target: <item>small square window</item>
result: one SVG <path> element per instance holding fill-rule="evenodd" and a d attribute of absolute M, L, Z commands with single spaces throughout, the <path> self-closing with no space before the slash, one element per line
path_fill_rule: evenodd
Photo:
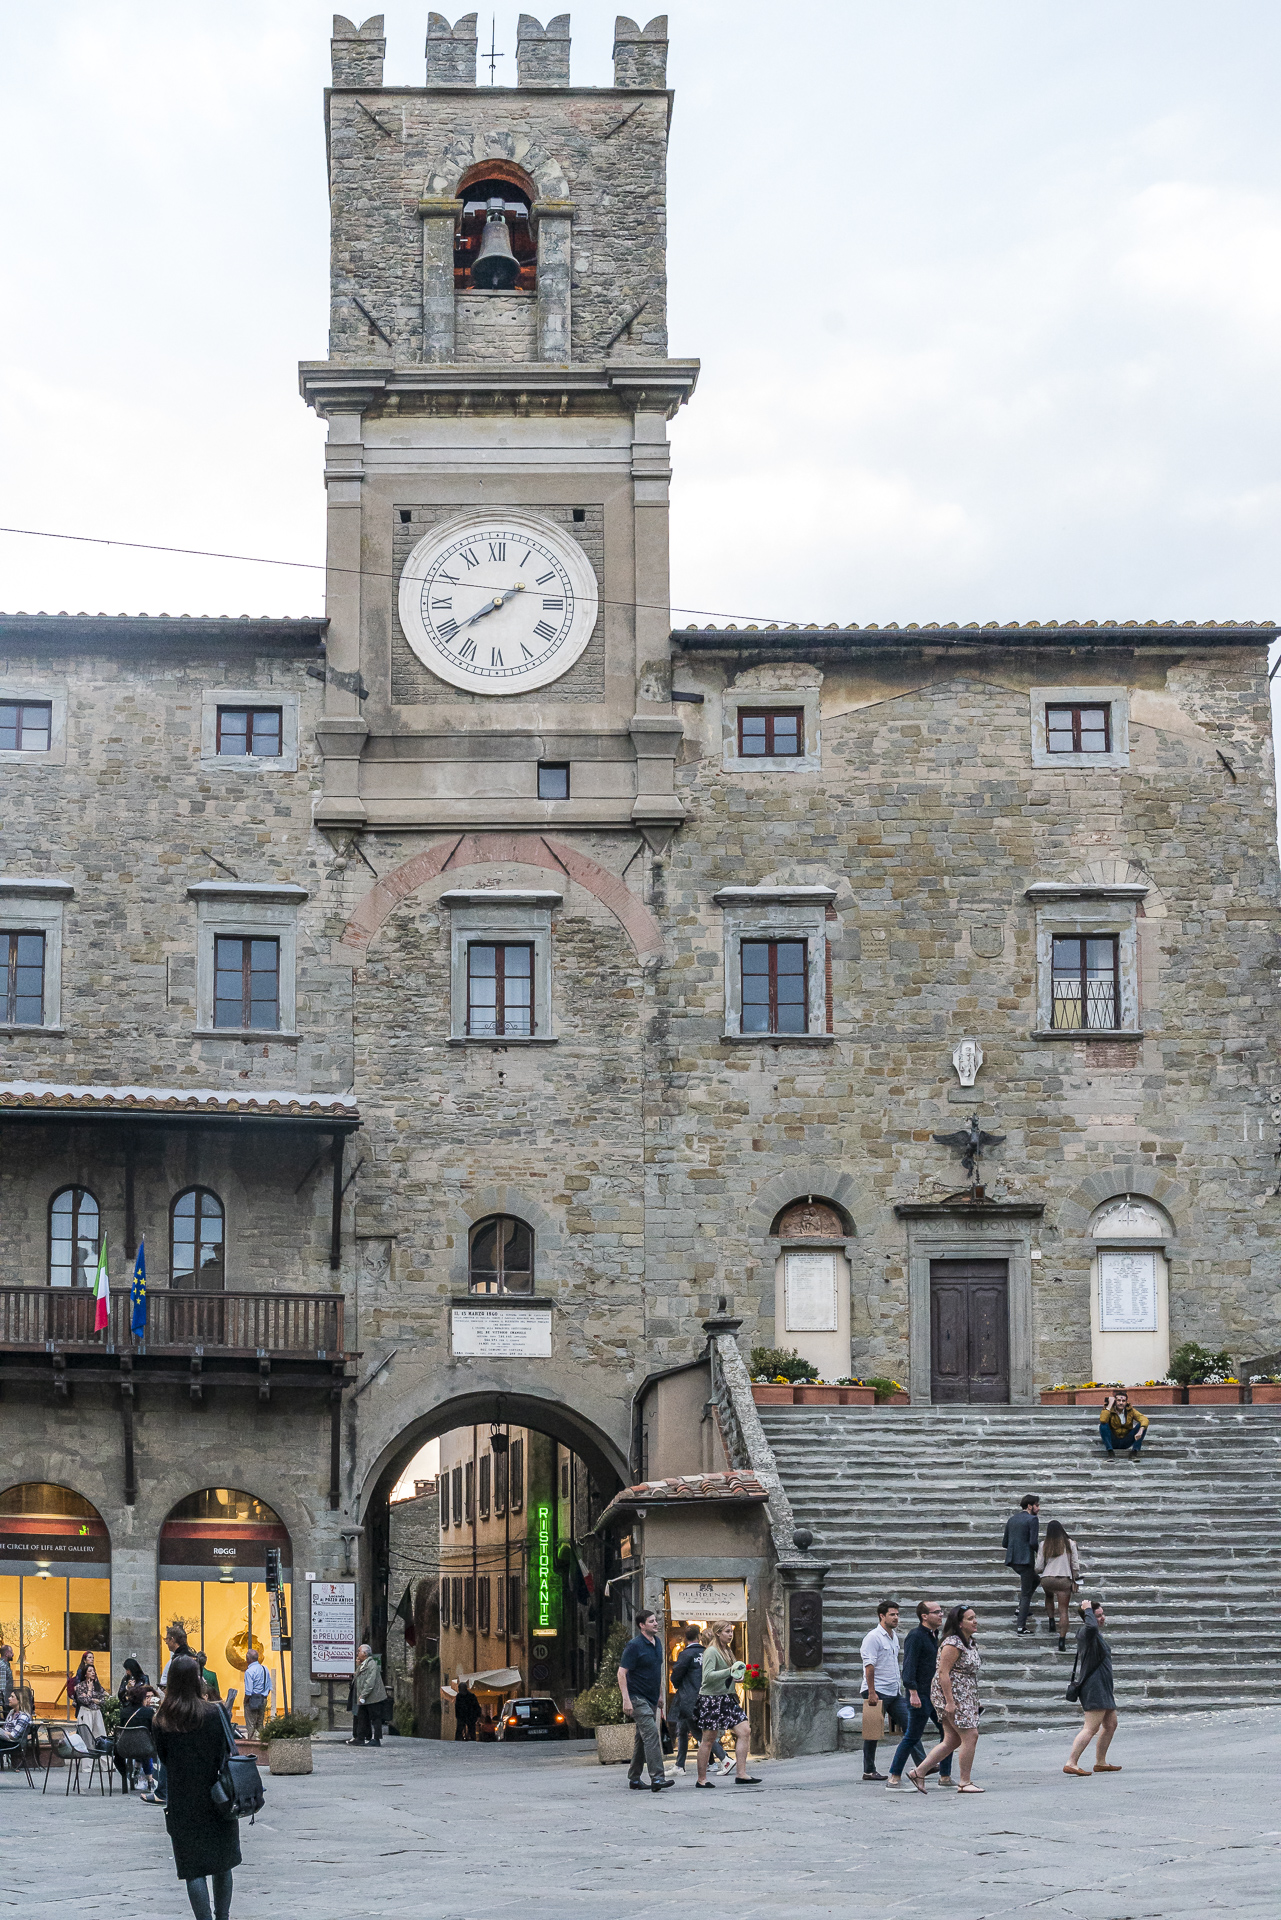
<path fill-rule="evenodd" d="M 534 1031 L 533 976 L 533 946 L 529 944 L 472 944 L 467 948 L 468 1035 L 472 1037 L 530 1037 Z"/>
<path fill-rule="evenodd" d="M 273 1030 L 279 1027 L 279 941 L 275 938 L 215 937 L 214 1028 Z"/>
<path fill-rule="evenodd" d="M 4 999 L 0 1015 L 6 1025 L 42 1025 L 44 1019 L 45 936 L 43 931 L 19 931 L 0 932 L 0 964 L 3 968 Z"/>
<path fill-rule="evenodd" d="M 542 800 L 567 800 L 570 796 L 570 769 L 567 763 L 540 763 L 538 769 L 538 797 Z"/>
<path fill-rule="evenodd" d="M 0 751 L 49 751 L 52 737 L 52 702 L 0 702 Z"/>
<path fill-rule="evenodd" d="M 1119 1026 L 1119 941 L 1117 936 L 1055 936 L 1052 943 L 1052 1027 L 1056 1030 L 1116 1030 Z"/>
<path fill-rule="evenodd" d="M 1080 706 L 1063 704 L 1046 706 L 1046 747 L 1050 754 L 1106 754 L 1111 752 L 1111 705 Z"/>
<path fill-rule="evenodd" d="M 741 757 L 798 757 L 804 753 L 804 714 L 802 708 L 752 709 L 740 708 L 738 714 L 738 750 Z"/>
<path fill-rule="evenodd" d="M 219 707 L 217 714 L 217 752 L 220 757 L 281 757 L 282 711 L 279 707 Z"/>
<path fill-rule="evenodd" d="M 803 940 L 743 940 L 741 950 L 742 1011 L 740 1028 L 744 1034 L 806 1033 L 808 1026 L 807 984 L 807 943 Z"/>

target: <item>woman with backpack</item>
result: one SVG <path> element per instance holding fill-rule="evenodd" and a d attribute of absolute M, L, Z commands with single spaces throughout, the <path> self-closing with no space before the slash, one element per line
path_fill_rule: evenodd
<path fill-rule="evenodd" d="M 1059 1651 L 1065 1651 L 1068 1626 L 1068 1605 L 1070 1596 L 1079 1586 L 1080 1568 L 1076 1545 L 1058 1520 L 1051 1520 L 1047 1526 L 1045 1536 L 1037 1551 L 1035 1567 L 1046 1597 L 1049 1630 L 1054 1631 L 1056 1601 L 1058 1613 Z"/>
<path fill-rule="evenodd" d="M 220 1816 L 211 1795 L 228 1753 L 227 1726 L 219 1707 L 203 1698 L 201 1669 L 191 1654 L 175 1654 L 169 1665 L 166 1693 L 152 1724 L 152 1738 L 167 1775 L 166 1825 L 173 1849 L 178 1878 L 184 1881 L 195 1920 L 229 1920 L 234 1866 L 241 1864 L 238 1821 Z M 212 1911 L 207 1880 L 213 1878 Z"/>

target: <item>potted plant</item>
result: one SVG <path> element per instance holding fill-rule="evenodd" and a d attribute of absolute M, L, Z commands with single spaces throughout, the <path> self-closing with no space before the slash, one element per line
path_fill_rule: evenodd
<path fill-rule="evenodd" d="M 261 1739 L 267 1750 L 269 1771 L 274 1775 L 309 1774 L 313 1771 L 312 1736 L 317 1724 L 316 1717 L 293 1712 L 278 1714 L 267 1720 L 262 1729 Z"/>
<path fill-rule="evenodd" d="M 1251 1401 L 1257 1405 L 1263 1404 L 1272 1405 L 1281 1404 L 1281 1374 L 1251 1376 Z"/>
<path fill-rule="evenodd" d="M 617 1622 L 609 1631 L 602 1654 L 600 1666 L 595 1681 L 574 1700 L 574 1714 L 579 1726 L 584 1729 L 594 1729 L 598 1760 L 603 1765 L 630 1761 L 633 1749 L 634 1725 L 624 1716 L 617 1672 L 629 1636 L 623 1622 Z"/>
<path fill-rule="evenodd" d="M 1242 1386 L 1235 1374 L 1232 1358 L 1226 1350 L 1211 1351 L 1194 1342 L 1183 1342 L 1171 1357 L 1170 1374 L 1173 1379 L 1186 1387 L 1188 1404 L 1239 1404 L 1242 1398 Z"/>
<path fill-rule="evenodd" d="M 1061 1405 L 1073 1405 L 1075 1401 L 1075 1388 L 1073 1384 L 1061 1383 L 1047 1389 L 1042 1389 L 1040 1393 L 1040 1402 L 1042 1406 Z"/>
<path fill-rule="evenodd" d="M 751 1349 L 750 1360 L 753 1397 L 757 1405 L 790 1404 L 799 1396 L 794 1392 L 798 1384 L 817 1383 L 819 1379 L 818 1370 L 810 1363 L 801 1359 L 795 1350 L 772 1349 L 760 1347 Z"/>
<path fill-rule="evenodd" d="M 876 1397 L 875 1388 L 863 1380 L 846 1376 L 838 1382 L 840 1405 L 873 1405 Z"/>
<path fill-rule="evenodd" d="M 1120 1390 L 1122 1382 L 1104 1383 L 1089 1381 L 1075 1388 L 1074 1393 L 1074 1402 L 1075 1406 L 1102 1407 L 1109 1394 Z"/>
<path fill-rule="evenodd" d="M 817 1379 L 811 1382 L 799 1383 L 795 1386 L 794 1399 L 797 1404 L 806 1405 L 836 1405 L 840 1403 L 840 1389 L 835 1383 L 827 1383 Z"/>
<path fill-rule="evenodd" d="M 875 1396 L 876 1403 L 903 1406 L 910 1404 L 910 1396 L 900 1383 L 891 1378 L 882 1376 L 870 1376 L 865 1384 L 873 1388 Z"/>
<path fill-rule="evenodd" d="M 1184 1401 L 1184 1389 L 1179 1383 L 1168 1380 L 1151 1380 L 1129 1388 L 1128 1393 L 1131 1404 L 1139 1407 L 1179 1405 Z"/>

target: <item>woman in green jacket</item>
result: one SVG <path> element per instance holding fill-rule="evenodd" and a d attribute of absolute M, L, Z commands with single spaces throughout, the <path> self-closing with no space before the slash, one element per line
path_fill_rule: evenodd
<path fill-rule="evenodd" d="M 747 1774 L 750 1723 L 740 1704 L 735 1682 L 742 1679 L 746 1670 L 744 1664 L 735 1661 L 732 1653 L 733 1623 L 724 1622 L 717 1625 L 703 1657 L 701 1686 L 697 1709 L 700 1738 L 697 1761 L 697 1788 L 709 1788 L 715 1785 L 706 1778 L 713 1743 L 719 1733 L 732 1733 L 736 1751 L 735 1784 L 760 1784 L 759 1777 Z"/>

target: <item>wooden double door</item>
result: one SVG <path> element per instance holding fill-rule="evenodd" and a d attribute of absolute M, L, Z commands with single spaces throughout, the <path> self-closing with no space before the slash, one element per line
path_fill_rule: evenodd
<path fill-rule="evenodd" d="M 1007 1260 L 974 1261 L 941 1259 L 930 1261 L 931 1396 L 933 1403 L 1008 1403 L 1010 1396 L 1009 1361 L 1009 1282 Z"/>

